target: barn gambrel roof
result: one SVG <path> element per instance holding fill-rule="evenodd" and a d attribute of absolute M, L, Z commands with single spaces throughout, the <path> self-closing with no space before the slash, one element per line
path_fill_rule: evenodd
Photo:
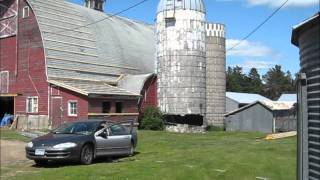
<path fill-rule="evenodd" d="M 130 74 L 134 75 L 152 73 L 154 72 L 154 56 L 155 55 L 153 26 L 123 17 L 113 16 L 94 10 L 61 0 L 27 0 L 35 14 L 38 22 L 45 50 L 46 65 L 48 81 L 63 82 L 70 79 L 79 81 L 79 83 L 86 81 L 101 81 L 112 84 L 117 84 L 117 82 L 123 74 Z M 93 22 L 106 19 L 98 23 Z M 91 23 L 95 23 L 87 27 L 86 25 Z"/>

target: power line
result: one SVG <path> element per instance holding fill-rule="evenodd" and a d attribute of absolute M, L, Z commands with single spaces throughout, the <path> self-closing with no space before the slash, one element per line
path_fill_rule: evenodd
<path fill-rule="evenodd" d="M 242 43 L 257 31 L 267 22 L 281 9 L 286 5 L 289 0 L 287 0 L 283 3 L 272 13 L 261 23 L 249 33 L 237 43 L 235 45 L 225 51 L 227 52 L 232 50 L 238 46 Z M 320 3 L 320 0 L 319 1 Z"/>
<path fill-rule="evenodd" d="M 64 30 L 53 32 L 47 32 L 50 33 L 55 34 L 68 31 L 72 31 L 85 27 L 90 26 L 94 24 L 96 24 L 100 22 L 104 21 L 108 19 L 110 19 L 125 12 L 134 8 L 144 3 L 149 0 L 143 0 L 125 9 L 114 14 L 108 16 L 99 20 L 93 22 L 80 26 L 75 27 L 75 28 Z"/>

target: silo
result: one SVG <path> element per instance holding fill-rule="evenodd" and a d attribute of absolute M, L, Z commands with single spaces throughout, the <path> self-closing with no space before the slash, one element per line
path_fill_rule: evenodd
<path fill-rule="evenodd" d="M 292 35 L 292 43 L 300 48 L 300 64 L 301 68 L 300 73 L 300 79 L 298 91 L 298 164 L 298 179 L 320 179 L 320 102 L 320 14 L 319 12 L 309 19 L 294 27 Z"/>
<path fill-rule="evenodd" d="M 226 48 L 225 31 L 225 27 L 223 24 L 211 23 L 207 23 L 206 26 L 206 79 L 206 117 L 207 125 L 211 126 L 224 127 L 224 116 L 226 112 L 226 77 Z"/>
<path fill-rule="evenodd" d="M 189 115 L 195 116 L 197 120 L 196 124 L 201 125 L 205 115 L 206 81 L 206 58 L 205 35 L 205 7 L 202 0 L 160 0 L 157 12 L 156 21 L 156 47 L 158 86 L 158 104 L 161 110 L 175 121 L 182 124 L 189 124 L 189 118 L 183 118 Z"/>

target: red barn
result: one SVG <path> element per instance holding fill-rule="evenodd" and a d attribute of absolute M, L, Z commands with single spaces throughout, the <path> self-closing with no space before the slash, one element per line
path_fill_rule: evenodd
<path fill-rule="evenodd" d="M 24 128 L 46 128 L 55 127 L 63 122 L 89 118 L 106 118 L 116 121 L 121 120 L 136 119 L 145 106 L 156 106 L 156 78 L 154 74 L 154 35 L 152 26 L 144 23 L 117 16 L 111 16 L 105 13 L 60 0 L 0 0 L 0 65 L 1 69 L 0 94 L 0 118 L 6 113 L 14 114 L 17 118 L 19 127 Z"/>

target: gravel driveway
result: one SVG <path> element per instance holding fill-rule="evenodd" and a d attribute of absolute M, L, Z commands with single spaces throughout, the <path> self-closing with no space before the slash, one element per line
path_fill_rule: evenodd
<path fill-rule="evenodd" d="M 0 144 L 1 162 L 1 166 L 19 162 L 29 161 L 28 160 L 25 156 L 25 148 L 24 150 L 26 143 L 24 142 L 18 141 L 14 141 L 0 140 Z"/>

